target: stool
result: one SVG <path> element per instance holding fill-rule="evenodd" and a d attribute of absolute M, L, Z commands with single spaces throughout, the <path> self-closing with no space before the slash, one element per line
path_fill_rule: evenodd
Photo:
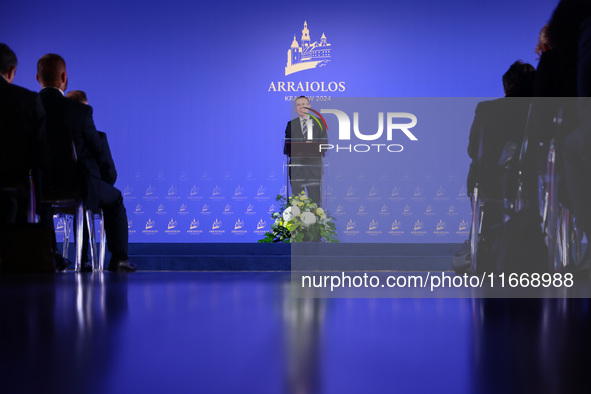
<path fill-rule="evenodd" d="M 80 271 L 82 263 L 82 254 L 84 223 L 86 219 L 88 230 L 91 260 L 93 272 L 98 272 L 103 271 L 105 255 L 105 245 L 106 235 L 104 227 L 104 218 L 102 209 L 99 209 L 96 215 L 90 210 L 85 208 L 83 203 L 79 200 L 75 199 L 56 199 L 44 201 L 51 205 L 55 212 L 54 217 L 62 218 L 64 221 L 64 234 L 62 255 L 67 258 L 69 250 L 70 233 L 73 217 L 75 220 L 75 245 L 76 249 L 75 260 L 75 271 Z M 97 254 L 95 231 L 95 219 L 99 219 L 99 238 L 100 246 Z"/>

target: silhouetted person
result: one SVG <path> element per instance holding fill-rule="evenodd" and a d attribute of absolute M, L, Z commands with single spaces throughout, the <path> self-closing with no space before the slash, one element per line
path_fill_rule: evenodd
<path fill-rule="evenodd" d="M 40 204 L 40 191 L 42 187 L 42 170 L 49 158 L 45 129 L 45 114 L 41 101 L 36 93 L 13 84 L 17 66 L 17 56 L 6 44 L 0 44 L 0 243 L 5 243 L 0 248 L 6 264 L 3 269 L 17 272 L 41 269 L 45 271 L 51 270 L 49 263 L 59 270 L 64 270 L 71 263 L 57 253 L 53 223 L 51 212 Z M 24 227 L 24 223 L 40 221 L 40 226 Z"/>
<path fill-rule="evenodd" d="M 112 255 L 108 270 L 116 272 L 130 272 L 136 270 L 136 266 L 128 261 L 128 240 L 127 217 L 121 192 L 110 184 L 101 179 L 100 169 L 108 159 L 102 147 L 99 135 L 94 125 L 91 107 L 67 98 L 64 95 L 68 80 L 65 60 L 57 54 L 47 54 L 39 59 L 37 67 L 37 78 L 42 88 L 40 94 L 47 116 L 46 129 L 53 156 L 49 167 L 51 187 L 58 190 L 62 184 L 61 179 L 71 166 L 73 157 L 75 158 L 76 172 L 73 176 L 85 206 L 93 212 L 103 208 L 108 248 Z"/>
<path fill-rule="evenodd" d="M 101 164 L 100 168 L 101 180 L 111 185 L 115 184 L 117 177 L 117 173 L 108 142 L 106 133 L 99 131 L 97 131 L 99 135 L 101 144 L 101 149 L 104 153 L 105 159 Z M 72 90 L 67 93 L 66 97 L 86 105 L 89 105 L 87 96 L 85 92 L 80 90 Z M 82 253 L 82 258 L 83 264 L 88 265 L 88 247 L 89 245 L 88 226 L 85 220 L 84 222 L 84 230 L 83 235 L 84 237 Z"/>
<path fill-rule="evenodd" d="M 548 34 L 552 47 L 552 52 L 556 51 L 559 55 L 559 60 L 549 71 L 554 78 L 562 82 L 563 87 L 555 96 L 571 97 L 576 96 L 580 97 L 576 102 L 563 108 L 563 124 L 559 131 L 558 156 L 564 166 L 564 172 L 568 197 L 566 204 L 574 215 L 578 226 L 586 234 L 588 239 L 591 234 L 591 180 L 588 176 L 591 172 L 591 11 L 591 0 L 562 0 L 554 11 L 548 26 Z M 588 266 L 591 255 L 587 251 L 584 264 Z M 575 101 L 568 99 L 567 104 Z"/>
<path fill-rule="evenodd" d="M 481 102 L 476 108 L 474 121 L 470 132 L 468 154 L 472 160 L 467 179 L 468 192 L 471 196 L 477 183 L 483 212 L 477 258 L 479 271 L 505 270 L 504 262 L 495 260 L 495 245 L 502 234 L 504 225 L 509 213 L 508 209 L 516 198 L 520 150 L 525 132 L 533 88 L 535 70 L 532 65 L 518 61 L 511 65 L 502 78 L 505 98 Z"/>
<path fill-rule="evenodd" d="M 31 169 L 38 185 L 40 181 L 38 175 L 41 168 L 46 162 L 48 158 L 47 144 L 45 132 L 45 113 L 41 101 L 36 93 L 13 84 L 17 66 L 17 58 L 14 52 L 5 44 L 0 44 L 0 191 L 0 223 L 26 222 L 26 211 L 29 199 L 28 175 Z"/>
<path fill-rule="evenodd" d="M 294 143 L 300 142 L 326 140 L 327 136 L 326 129 L 320 126 L 309 114 L 308 108 L 310 107 L 309 99 L 304 96 L 299 96 L 296 100 L 296 110 L 299 116 L 287 123 L 285 131 L 286 144 L 284 146 L 284 153 L 290 156 L 290 164 L 289 173 L 291 189 L 291 195 L 297 195 L 302 191 L 306 190 L 309 198 L 320 207 L 322 205 L 321 196 L 321 185 L 323 170 L 322 156 L 312 157 L 302 157 L 302 153 L 292 149 L 286 142 L 290 141 Z"/>

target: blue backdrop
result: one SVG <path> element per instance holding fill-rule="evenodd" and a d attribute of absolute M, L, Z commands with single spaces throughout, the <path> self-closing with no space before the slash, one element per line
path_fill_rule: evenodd
<path fill-rule="evenodd" d="M 124 193 L 129 218 L 130 242 L 253 242 L 270 226 L 269 212 L 275 208 L 274 199 L 285 183 L 282 149 L 284 128 L 291 115 L 290 98 L 302 94 L 324 97 L 491 97 L 503 95 L 501 75 L 516 58 L 535 64 L 534 48 L 540 28 L 546 23 L 558 1 L 552 0 L 451 1 L 341 1 L 304 4 L 268 2 L 196 2 L 184 0 L 128 2 L 119 0 L 97 2 L 24 0 L 3 5 L 0 40 L 13 48 L 20 60 L 15 83 L 36 91 L 35 70 L 37 58 L 48 52 L 60 53 L 67 61 L 70 89 L 85 90 L 94 109 L 96 128 L 107 132 L 119 174 L 117 185 Z M 399 242 L 461 242 L 466 236 L 453 229 L 443 238 L 429 230 L 425 236 L 416 238 L 409 233 L 395 239 Z M 456 129 L 440 149 L 467 145 L 468 129 Z M 470 216 L 467 198 L 455 203 L 459 221 Z M 293 66 L 299 61 L 310 69 L 285 74 L 289 59 Z M 452 170 L 462 179 L 467 171 L 468 157 Z M 364 230 L 358 237 L 341 237 L 345 241 L 366 241 Z M 419 178 L 409 186 L 408 199 L 422 182 Z M 344 230 L 348 220 L 339 220 L 339 229 Z M 310 42 L 302 32 L 306 21 Z M 441 186 L 456 190 L 443 179 Z"/>

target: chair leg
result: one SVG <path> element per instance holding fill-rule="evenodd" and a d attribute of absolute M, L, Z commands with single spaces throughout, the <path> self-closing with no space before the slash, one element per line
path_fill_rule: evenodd
<path fill-rule="evenodd" d="M 93 271 L 98 271 L 98 256 L 96 250 L 95 227 L 94 219 L 94 215 L 91 210 L 86 209 L 85 213 L 87 224 L 89 235 L 89 245 L 91 257 L 91 262 Z"/>
<path fill-rule="evenodd" d="M 476 274 L 477 264 L 478 242 L 480 231 L 480 203 L 478 185 L 474 189 L 472 197 L 472 218 L 470 239 L 471 243 L 471 272 Z"/>
<path fill-rule="evenodd" d="M 557 251 L 558 241 L 558 209 L 557 182 L 555 169 L 556 155 L 554 141 L 552 141 L 550 145 L 548 156 L 547 169 L 548 200 L 547 207 L 547 216 L 546 214 L 547 225 L 546 229 L 547 233 L 548 259 L 548 272 L 555 272 L 558 267 Z"/>
<path fill-rule="evenodd" d="M 64 222 L 63 237 L 63 241 L 62 256 L 67 259 L 68 258 L 69 250 L 69 246 L 71 225 L 72 221 L 70 215 L 63 215 L 58 214 L 59 219 L 61 217 Z"/>
<path fill-rule="evenodd" d="M 84 208 L 82 202 L 77 205 L 75 218 L 76 222 L 76 246 L 75 269 L 78 273 L 81 269 L 82 257 L 83 236 L 84 224 Z"/>
<path fill-rule="evenodd" d="M 574 266 L 580 266 L 583 255 L 582 252 L 582 244 L 581 246 L 583 235 L 581 231 L 577 226 L 576 218 L 571 215 L 571 230 L 572 240 L 574 251 L 574 263 L 573 261 Z"/>
<path fill-rule="evenodd" d="M 571 252 L 570 235 L 570 214 L 569 210 L 564 207 L 561 207 L 560 218 L 560 226 L 559 230 L 560 244 L 560 255 L 561 269 L 566 268 L 569 262 L 569 257 Z"/>
<path fill-rule="evenodd" d="M 104 217 L 103 210 L 100 208 L 98 213 L 99 219 L 99 226 L 100 230 L 99 237 L 100 246 L 99 257 L 99 268 L 98 266 L 99 271 L 103 271 L 104 269 L 105 252 L 106 246 L 106 235 L 104 225 Z"/>

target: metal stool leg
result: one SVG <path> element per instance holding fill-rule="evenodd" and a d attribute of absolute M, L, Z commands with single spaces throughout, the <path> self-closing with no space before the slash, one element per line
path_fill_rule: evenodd
<path fill-rule="evenodd" d="M 93 271 L 98 271 L 98 257 L 96 249 L 95 228 L 94 217 L 93 212 L 87 209 L 85 212 L 85 216 L 87 224 L 89 236 L 89 245 L 91 257 L 91 262 Z"/>
<path fill-rule="evenodd" d="M 67 259 L 68 257 L 69 252 L 70 234 L 72 223 L 72 217 L 69 215 L 64 215 L 58 214 L 58 217 L 63 218 L 64 221 L 63 240 L 62 256 Z"/>
<path fill-rule="evenodd" d="M 79 202 L 76 208 L 76 213 L 75 217 L 76 223 L 76 246 L 75 269 L 78 273 L 81 269 L 82 255 L 83 238 L 84 222 L 84 208 L 82 202 Z"/>
<path fill-rule="evenodd" d="M 572 244 L 574 247 L 574 259 L 573 264 L 578 267 L 581 263 L 583 255 L 582 250 L 582 241 L 583 235 L 581 231 L 577 226 L 576 219 L 571 214 L 571 228 Z"/>
<path fill-rule="evenodd" d="M 471 272 L 474 273 L 476 272 L 477 264 L 478 242 L 480 231 L 480 202 L 478 190 L 478 185 L 475 186 L 472 198 L 472 218 L 470 239 L 471 245 Z"/>
<path fill-rule="evenodd" d="M 105 255 L 106 243 L 106 235 L 104 225 L 104 217 L 102 209 L 99 209 L 98 215 L 99 217 L 99 226 L 100 230 L 99 237 L 100 245 L 98 270 L 103 272 L 104 266 Z"/>
<path fill-rule="evenodd" d="M 554 141 L 551 141 L 548 155 L 547 174 L 548 177 L 547 182 L 548 188 L 547 216 L 546 214 L 547 224 L 546 228 L 547 234 L 548 256 L 548 268 L 549 272 L 554 272 L 557 268 L 558 259 L 557 259 L 558 233 L 558 209 L 557 182 L 555 169 L 556 153 Z"/>
<path fill-rule="evenodd" d="M 568 264 L 570 259 L 569 257 L 571 252 L 570 233 L 570 213 L 568 209 L 561 207 L 560 222 L 560 231 L 559 235 L 560 239 L 560 256 L 561 268 L 565 269 Z"/>

